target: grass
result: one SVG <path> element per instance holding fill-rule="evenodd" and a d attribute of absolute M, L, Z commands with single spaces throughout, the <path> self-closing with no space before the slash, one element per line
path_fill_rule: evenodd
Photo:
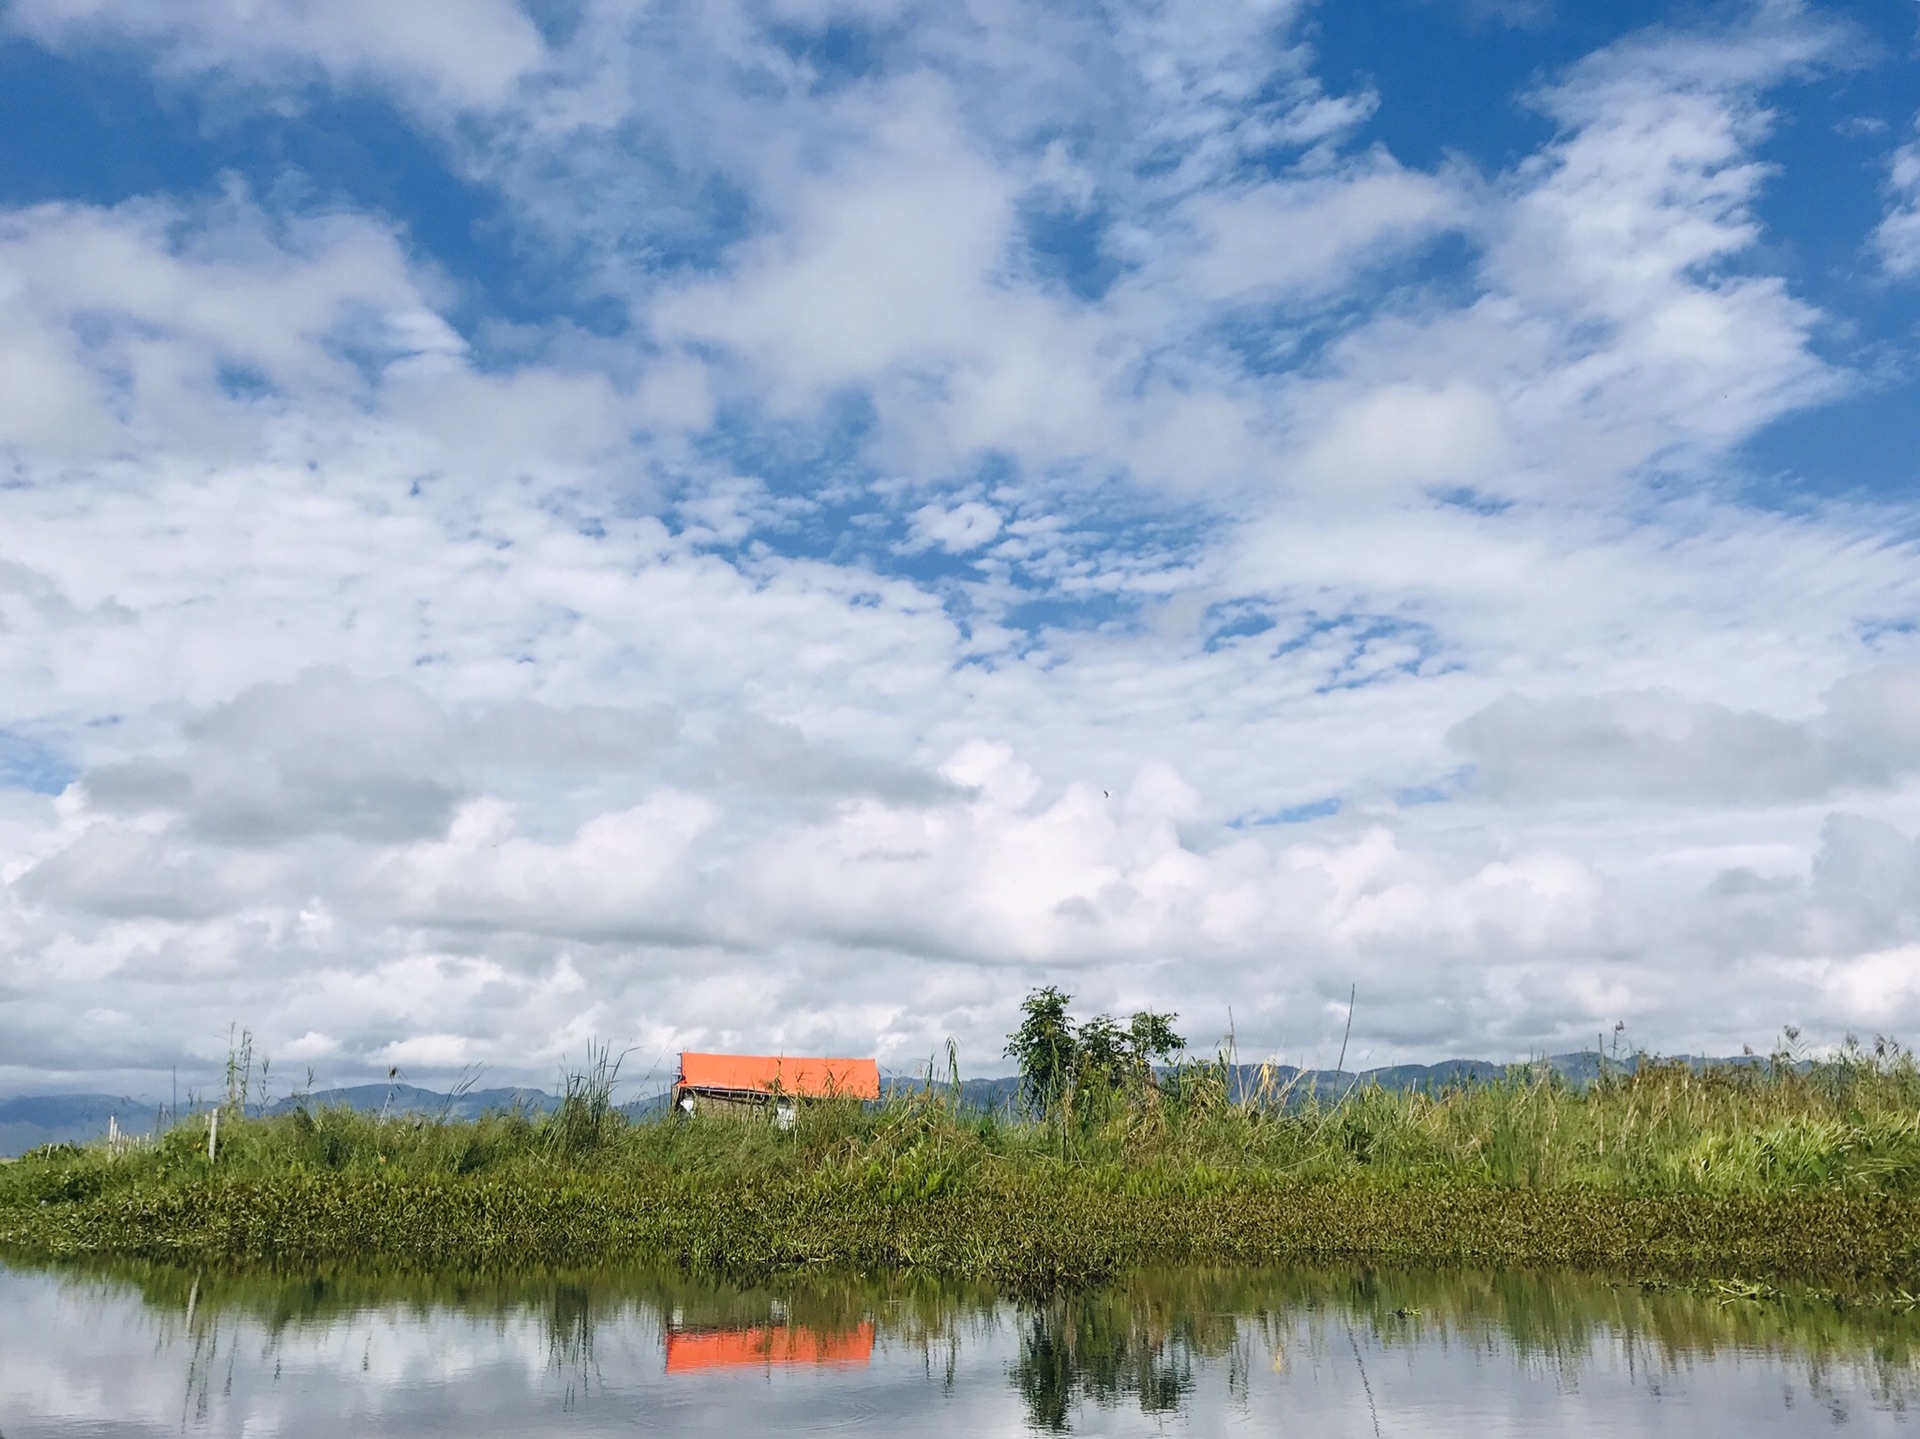
<path fill-rule="evenodd" d="M 471 1270 L 656 1262 L 748 1277 L 828 1265 L 858 1271 L 912 1271 L 1027 1290 L 1082 1284 L 1148 1264 L 1254 1266 L 1354 1258 L 1409 1264 L 1594 1266 L 1644 1277 L 1822 1281 L 1895 1295 L 1920 1288 L 1920 1069 L 1895 1046 L 1805 1067 L 1779 1062 L 1701 1073 L 1651 1062 L 1578 1091 L 1547 1073 L 1517 1068 L 1504 1079 L 1430 1094 L 1362 1089 L 1340 1097 L 1261 1092 L 1233 1101 L 1221 1066 L 1189 1066 L 1147 1092 L 1081 1095 L 1066 1118 L 1039 1121 L 968 1111 L 941 1085 L 893 1095 L 885 1104 L 807 1106 L 794 1129 L 702 1117 L 630 1123 L 607 1100 L 608 1073 L 578 1076 L 554 1115 L 501 1114 L 455 1123 L 306 1108 L 269 1119 L 228 1112 L 210 1164 L 203 1118 L 136 1149 L 55 1147 L 0 1169 L 0 1245 L 24 1254 L 303 1268 L 353 1261 Z"/>

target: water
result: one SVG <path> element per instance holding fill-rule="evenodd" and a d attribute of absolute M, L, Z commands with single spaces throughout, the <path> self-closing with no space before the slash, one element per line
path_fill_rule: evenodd
<path fill-rule="evenodd" d="M 818 1279 L 753 1290 L 643 1273 L 492 1279 L 370 1277 L 246 1280 L 157 1269 L 102 1272 L 0 1267 L 0 1433 L 9 1438 L 158 1435 L 747 1435 L 1306 1434 L 1317 1436 L 1774 1435 L 1906 1433 L 1920 1374 L 1920 1318 L 1886 1310 L 1839 1309 L 1816 1298 L 1752 1301 L 1710 1292 L 1658 1291 L 1581 1276 L 1295 1271 L 1248 1276 L 1179 1271 L 1144 1275 L 1095 1293 L 1023 1304 L 980 1290 L 898 1280 Z"/>

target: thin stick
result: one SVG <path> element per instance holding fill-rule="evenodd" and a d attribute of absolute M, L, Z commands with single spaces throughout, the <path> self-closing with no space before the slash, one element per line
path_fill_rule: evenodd
<path fill-rule="evenodd" d="M 1344 1060 L 1350 1036 L 1354 1007 L 1354 1001 L 1357 994 L 1357 985 L 1350 987 L 1350 1001 L 1342 1047 L 1339 1059 L 1336 1065 L 1336 1074 L 1343 1072 L 1344 1068 Z"/>

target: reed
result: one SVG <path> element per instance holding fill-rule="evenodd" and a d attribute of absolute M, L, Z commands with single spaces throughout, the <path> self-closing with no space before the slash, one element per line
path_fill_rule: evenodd
<path fill-rule="evenodd" d="M 213 1163 L 200 1116 L 139 1149 L 55 1147 L 0 1168 L 0 1244 L 39 1254 L 300 1265 L 369 1256 L 430 1268 L 655 1260 L 750 1275 L 823 1264 L 920 1271 L 1024 1288 L 1076 1283 L 1150 1263 L 1261 1264 L 1359 1256 L 1403 1263 L 1589 1264 L 1650 1276 L 1831 1279 L 1893 1295 L 1920 1290 L 1920 1072 L 1907 1052 L 1883 1043 L 1809 1066 L 1790 1057 L 1704 1072 L 1649 1060 L 1577 1089 L 1547 1071 L 1518 1067 L 1501 1079 L 1428 1093 L 1359 1088 L 1335 1095 L 1236 1085 L 1224 1063 L 1180 1066 L 1153 1082 L 1083 1092 L 1041 1117 L 968 1109 L 951 1083 L 899 1087 L 878 1105 L 826 1102 L 804 1107 L 794 1128 L 694 1116 L 631 1123 L 609 1100 L 617 1066 L 603 1050 L 573 1080 L 554 1114 L 500 1113 L 461 1122 L 302 1107 L 276 1117 L 227 1113 Z"/>

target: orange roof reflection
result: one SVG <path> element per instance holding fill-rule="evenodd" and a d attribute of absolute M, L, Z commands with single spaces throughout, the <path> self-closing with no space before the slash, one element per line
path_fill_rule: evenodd
<path fill-rule="evenodd" d="M 765 1094 L 775 1092 L 806 1098 L 832 1097 L 878 1099 L 880 1091 L 877 1062 L 873 1059 L 778 1056 L 756 1056 L 682 1052 L 677 1086 L 702 1090 L 740 1091 Z"/>
<path fill-rule="evenodd" d="M 668 1330 L 666 1337 L 666 1369 L 670 1373 L 737 1367 L 761 1367 L 773 1365 L 864 1365 L 870 1362 L 874 1341 L 872 1321 L 863 1321 L 850 1331 L 829 1333 L 802 1326 L 785 1325 L 716 1330 Z"/>

